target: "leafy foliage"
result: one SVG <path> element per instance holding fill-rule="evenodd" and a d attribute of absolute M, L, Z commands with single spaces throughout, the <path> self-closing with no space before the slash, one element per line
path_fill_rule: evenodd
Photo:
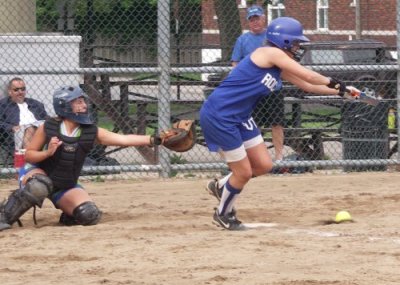
<path fill-rule="evenodd" d="M 74 20 L 75 32 L 84 36 L 92 32 L 108 36 L 116 36 L 119 43 L 123 44 L 135 39 L 138 35 L 141 39 L 155 40 L 157 29 L 157 1 L 147 0 L 122 0 L 118 1 L 98 0 L 77 0 L 75 1 L 66 1 L 64 11 L 68 10 L 69 13 L 73 15 Z M 37 8 L 38 30 L 45 32 L 57 32 L 57 21 L 61 18 L 66 17 L 67 14 L 61 15 L 63 9 L 57 6 L 59 1 L 55 0 L 37 0 Z"/>
<path fill-rule="evenodd" d="M 140 49 L 146 49 L 146 56 L 143 61 L 148 62 L 155 61 L 157 34 L 158 0 L 117 0 L 113 1 L 105 0 L 37 0 L 37 14 L 38 32 L 62 32 L 66 34 L 77 34 L 82 36 L 82 50 L 89 51 L 98 48 L 112 49 L 121 53 L 130 53 L 136 46 Z M 178 42 L 185 33 L 201 33 L 201 19 L 200 0 L 171 0 L 171 23 L 170 28 Z M 83 56 L 85 63 L 90 65 L 90 53 Z M 177 18 L 179 21 L 179 29 L 175 31 Z"/>
<path fill-rule="evenodd" d="M 45 32 L 52 32 L 56 31 L 57 27 L 57 19 L 58 19 L 60 15 L 56 8 L 56 4 L 57 0 L 37 0 L 36 4 L 37 6 L 36 10 L 38 31 Z"/>

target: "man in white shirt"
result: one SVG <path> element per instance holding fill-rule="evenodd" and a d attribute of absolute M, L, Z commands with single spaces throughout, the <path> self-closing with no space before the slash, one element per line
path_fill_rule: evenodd
<path fill-rule="evenodd" d="M 26 145 L 31 139 L 36 128 L 44 121 L 47 116 L 47 113 L 42 103 L 32 98 L 26 98 L 26 85 L 23 79 L 18 77 L 15 77 L 9 81 L 7 88 L 9 96 L 0 100 L 0 129 L 1 135 L 0 139 L 6 140 L 7 136 L 14 137 L 15 149 L 24 149 Z"/>

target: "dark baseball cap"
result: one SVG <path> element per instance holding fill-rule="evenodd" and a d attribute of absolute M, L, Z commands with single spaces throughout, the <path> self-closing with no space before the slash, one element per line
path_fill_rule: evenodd
<path fill-rule="evenodd" d="M 264 11 L 263 8 L 257 5 L 254 5 L 250 7 L 247 10 L 247 20 L 248 20 L 253 16 L 260 16 L 264 15 Z"/>

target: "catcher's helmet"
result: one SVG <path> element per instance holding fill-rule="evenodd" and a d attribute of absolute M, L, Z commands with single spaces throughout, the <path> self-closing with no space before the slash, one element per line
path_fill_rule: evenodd
<path fill-rule="evenodd" d="M 308 42 L 310 40 L 303 35 L 303 28 L 300 22 L 293 18 L 289 17 L 278 17 L 269 24 L 267 28 L 266 35 L 267 41 L 273 44 L 279 48 L 290 51 L 293 47 L 294 43 Z"/>
<path fill-rule="evenodd" d="M 78 123 L 83 124 L 94 124 L 90 117 L 89 109 L 88 107 L 86 112 L 75 113 L 72 111 L 71 102 L 76 99 L 82 97 L 86 100 L 89 98 L 87 96 L 79 86 L 64 86 L 54 91 L 53 98 L 53 106 L 56 114 L 61 117 L 66 118 Z"/>

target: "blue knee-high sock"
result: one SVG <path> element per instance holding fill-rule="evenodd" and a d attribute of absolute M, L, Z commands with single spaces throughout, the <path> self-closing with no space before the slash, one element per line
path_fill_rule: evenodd
<path fill-rule="evenodd" d="M 228 180 L 225 184 L 222 195 L 220 203 L 218 209 L 218 213 L 221 215 L 226 215 L 226 214 L 231 212 L 233 208 L 235 200 L 236 200 L 242 189 L 237 189 L 231 186 Z"/>

